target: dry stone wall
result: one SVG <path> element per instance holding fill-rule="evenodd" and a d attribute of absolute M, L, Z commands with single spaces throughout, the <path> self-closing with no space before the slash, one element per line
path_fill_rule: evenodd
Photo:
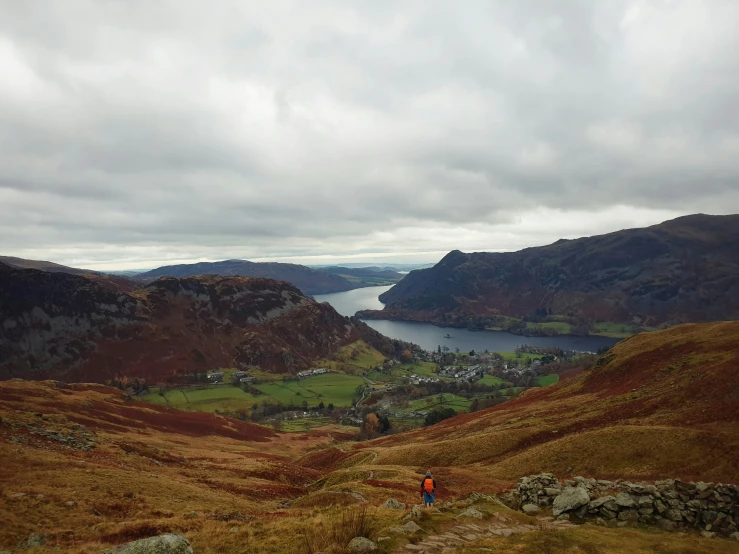
<path fill-rule="evenodd" d="M 657 525 L 668 530 L 694 528 L 711 537 L 715 534 L 737 537 L 737 523 L 739 519 L 739 486 L 701 482 L 695 483 L 670 479 L 656 482 L 652 484 L 590 479 L 578 477 L 560 483 L 551 473 L 522 477 L 511 494 L 512 501 L 526 513 L 534 513 L 537 509 L 552 509 L 552 514 L 559 519 L 574 519 L 578 520 L 595 519 L 599 524 L 625 526 L 632 522 Z"/>

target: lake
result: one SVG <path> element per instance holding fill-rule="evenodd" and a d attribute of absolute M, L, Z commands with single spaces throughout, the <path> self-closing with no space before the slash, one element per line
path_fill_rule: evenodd
<path fill-rule="evenodd" d="M 567 350 L 590 351 L 594 352 L 603 347 L 611 347 L 621 339 L 595 336 L 562 335 L 549 337 L 527 337 L 500 331 L 479 331 L 475 332 L 464 329 L 440 327 L 428 323 L 381 320 L 366 320 L 367 324 L 388 337 L 415 343 L 427 350 L 435 350 L 439 345 L 448 347 L 453 350 L 458 347 L 463 353 L 472 350 L 498 352 L 507 352 L 512 351 L 521 344 L 561 348 Z M 383 305 L 377 297 L 392 286 L 362 288 L 349 291 L 315 296 L 316 301 L 330 303 L 341 315 L 352 316 L 359 310 L 368 309 L 382 309 Z M 452 338 L 443 338 L 448 333 Z"/>

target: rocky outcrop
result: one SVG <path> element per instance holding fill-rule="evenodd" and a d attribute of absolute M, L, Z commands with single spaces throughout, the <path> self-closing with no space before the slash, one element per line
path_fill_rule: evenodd
<path fill-rule="evenodd" d="M 542 474 L 521 478 L 512 493 L 515 502 L 521 506 L 534 505 L 543 508 L 552 507 L 554 516 L 571 517 L 579 520 L 592 519 L 601 520 L 604 524 L 624 526 L 631 522 L 654 524 L 667 530 L 694 528 L 706 533 L 729 536 L 736 532 L 739 519 L 739 486 L 701 482 L 695 483 L 669 479 L 652 483 L 638 483 L 590 479 L 580 477 L 560 483 L 552 474 Z"/>
<path fill-rule="evenodd" d="M 193 554 L 193 550 L 188 540 L 183 535 L 169 534 L 138 540 L 109 550 L 105 550 L 102 554 Z"/>
<path fill-rule="evenodd" d="M 398 510 L 405 510 L 406 504 L 399 501 L 393 498 L 389 498 L 381 507 L 391 509 Z"/>
<path fill-rule="evenodd" d="M 155 382 L 181 374 L 202 373 L 217 367 L 259 368 L 279 372 L 294 372 L 309 367 L 314 360 L 328 357 L 340 347 L 360 339 L 357 327 L 328 305 L 315 302 L 287 283 L 263 279 L 211 276 L 181 279 L 163 278 L 134 293 L 112 290 L 83 276 L 0 266 L 0 379 L 18 377 L 34 379 L 62 378 L 68 381 L 102 382 L 123 377 L 135 377 Z"/>

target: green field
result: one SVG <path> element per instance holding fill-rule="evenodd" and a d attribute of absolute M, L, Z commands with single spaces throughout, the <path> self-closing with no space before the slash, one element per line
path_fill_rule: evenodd
<path fill-rule="evenodd" d="M 509 360 L 518 361 L 530 359 L 538 359 L 544 356 L 541 354 L 536 354 L 523 352 L 523 353 L 518 354 L 515 352 L 501 352 L 497 354 L 500 354 L 504 360 Z"/>
<path fill-rule="evenodd" d="M 304 379 L 260 384 L 255 387 L 265 395 L 285 405 L 293 404 L 299 406 L 306 400 L 309 407 L 318 405 L 322 400 L 326 406 L 331 402 L 337 407 L 350 405 L 357 385 L 365 384 L 365 380 L 358 376 L 341 374 L 328 373 L 321 375 L 310 377 Z"/>
<path fill-rule="evenodd" d="M 545 376 L 541 376 L 536 379 L 537 385 L 543 387 L 551 385 L 557 383 L 559 380 L 559 375 L 555 374 Z"/>
<path fill-rule="evenodd" d="M 393 409 L 392 412 L 397 412 L 406 413 L 420 411 L 429 411 L 441 407 L 450 407 L 458 411 L 467 411 L 472 401 L 463 397 L 452 394 L 444 393 L 410 401 L 407 407 L 403 408 Z M 444 402 L 442 403 L 440 397 L 444 396 Z"/>
<path fill-rule="evenodd" d="M 260 401 L 262 397 L 256 397 L 230 384 L 210 385 L 202 387 L 194 387 L 170 389 L 165 392 L 163 398 L 156 390 L 139 398 L 145 401 L 188 411 L 203 411 L 207 412 L 222 411 L 235 411 L 241 409 L 247 409 L 253 404 Z"/>
<path fill-rule="evenodd" d="M 436 364 L 429 362 L 422 362 L 418 363 L 414 363 L 400 364 L 392 367 L 387 374 L 374 370 L 367 373 L 366 375 L 368 379 L 381 383 L 402 383 L 403 377 L 416 374 L 422 377 L 437 377 L 435 372 Z"/>
<path fill-rule="evenodd" d="M 350 406 L 356 387 L 366 382 L 360 377 L 349 375 L 328 373 L 293 381 L 274 381 L 257 385 L 256 388 L 265 394 L 257 396 L 244 392 L 241 388 L 228 384 L 211 385 L 200 387 L 186 387 L 167 390 L 162 398 L 155 390 L 139 398 L 145 401 L 188 411 L 224 412 L 249 409 L 254 403 L 260 403 L 266 400 L 281 403 L 288 407 L 291 403 L 297 408 L 301 407 L 304 400 L 308 403 L 308 407 L 317 406 L 322 400 L 326 406 L 331 402 L 337 407 Z"/>
<path fill-rule="evenodd" d="M 499 377 L 486 374 L 476 383 L 492 386 L 496 386 L 502 384 L 509 384 Z"/>

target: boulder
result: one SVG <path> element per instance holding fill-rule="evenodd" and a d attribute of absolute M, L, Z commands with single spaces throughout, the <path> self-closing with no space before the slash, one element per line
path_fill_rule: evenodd
<path fill-rule="evenodd" d="M 541 511 L 539 507 L 537 505 L 531 504 L 527 504 L 522 507 L 522 511 L 528 515 L 532 515 L 532 516 L 537 514 Z"/>
<path fill-rule="evenodd" d="M 414 522 L 410 521 L 402 526 L 394 527 L 389 529 L 389 532 L 397 534 L 411 534 L 421 530 L 421 527 Z"/>
<path fill-rule="evenodd" d="M 615 501 L 618 506 L 622 508 L 632 508 L 637 507 L 637 504 L 633 498 L 627 493 L 621 493 L 616 496 Z"/>
<path fill-rule="evenodd" d="M 562 493 L 554 499 L 553 510 L 553 514 L 556 516 L 569 511 L 574 510 L 589 503 L 590 499 L 589 495 L 586 489 L 581 487 L 570 487 L 563 489 Z"/>
<path fill-rule="evenodd" d="M 183 535 L 169 534 L 152 537 L 131 542 L 127 544 L 104 551 L 103 554 L 193 554 L 193 550 L 188 540 Z"/>
<path fill-rule="evenodd" d="M 349 542 L 348 547 L 349 552 L 354 553 L 372 552 L 377 550 L 377 545 L 372 541 L 364 537 L 355 537 Z"/>
<path fill-rule="evenodd" d="M 403 510 L 406 508 L 406 504 L 398 501 L 393 498 L 389 498 L 381 507 L 390 509 L 399 510 Z"/>

